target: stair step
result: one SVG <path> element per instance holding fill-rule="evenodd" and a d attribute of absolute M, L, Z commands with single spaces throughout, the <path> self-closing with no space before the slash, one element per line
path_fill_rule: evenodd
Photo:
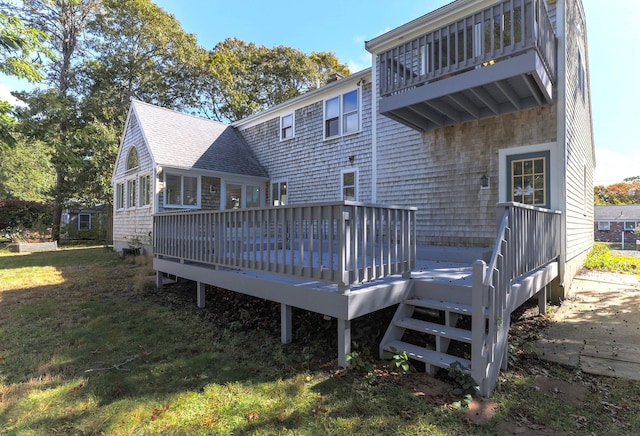
<path fill-rule="evenodd" d="M 430 365 L 437 366 L 443 368 L 447 368 L 455 362 L 460 362 L 465 369 L 469 370 L 471 367 L 471 361 L 462 358 L 431 350 L 401 341 L 393 341 L 383 346 L 384 350 L 393 352 L 394 350 L 402 352 L 406 352 L 408 356 L 412 359 L 420 361 Z"/>
<path fill-rule="evenodd" d="M 472 342 L 472 332 L 468 330 L 447 326 L 440 324 L 419 320 L 412 318 L 403 318 L 395 322 L 395 325 L 399 327 L 406 328 L 420 332 L 443 337 L 463 342 L 470 343 Z"/>
<path fill-rule="evenodd" d="M 418 307 L 453 312 L 466 315 L 472 316 L 472 306 L 467 304 L 457 303 L 450 302 L 430 299 L 410 299 L 405 301 L 405 303 L 413 306 Z"/>

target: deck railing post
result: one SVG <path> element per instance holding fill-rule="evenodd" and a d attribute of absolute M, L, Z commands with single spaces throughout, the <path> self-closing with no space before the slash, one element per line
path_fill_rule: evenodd
<path fill-rule="evenodd" d="M 480 388 L 483 396 L 483 390 L 486 390 L 486 347 L 485 342 L 486 334 L 485 330 L 486 318 L 486 293 L 484 285 L 486 272 L 486 265 L 484 261 L 480 260 L 476 260 L 472 266 L 472 314 L 471 375 Z"/>

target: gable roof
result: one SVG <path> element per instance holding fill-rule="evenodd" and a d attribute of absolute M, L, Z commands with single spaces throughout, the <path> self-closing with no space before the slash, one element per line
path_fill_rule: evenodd
<path fill-rule="evenodd" d="M 218 122 L 164 108 L 133 99 L 131 109 L 137 120 L 143 133 L 153 159 L 156 165 L 177 168 L 202 170 L 268 178 L 268 175 L 240 134 L 231 126 Z"/>
<path fill-rule="evenodd" d="M 594 209 L 594 221 L 640 221 L 640 204 L 635 205 L 596 205 Z"/>

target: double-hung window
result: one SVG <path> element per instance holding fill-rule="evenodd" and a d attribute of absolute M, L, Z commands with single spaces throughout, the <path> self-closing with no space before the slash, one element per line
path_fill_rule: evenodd
<path fill-rule="evenodd" d="M 91 214 L 87 213 L 81 213 L 79 214 L 78 215 L 78 230 L 87 230 L 91 229 Z"/>
<path fill-rule="evenodd" d="M 360 130 L 360 102 L 358 89 L 346 93 L 332 98 L 325 101 L 324 112 L 325 137 L 328 138 L 356 132 Z"/>
<path fill-rule="evenodd" d="M 596 224 L 598 224 L 598 230 L 605 231 L 611 230 L 610 229 L 610 222 L 608 221 L 600 221 Z"/>
<path fill-rule="evenodd" d="M 288 139 L 294 137 L 295 132 L 294 131 L 294 117 L 293 113 L 289 113 L 291 114 L 283 115 L 280 119 L 280 139 L 283 140 Z"/>
<path fill-rule="evenodd" d="M 271 186 L 271 194 L 272 192 L 271 201 L 273 206 L 283 206 L 287 204 L 287 181 L 279 181 L 277 182 L 273 182 Z"/>
<path fill-rule="evenodd" d="M 128 208 L 132 208 L 136 206 L 136 179 L 131 179 L 127 180 L 127 194 L 126 207 Z"/>
<path fill-rule="evenodd" d="M 139 200 L 140 206 L 150 205 L 151 201 L 151 196 L 150 175 L 144 175 L 139 178 Z"/>
<path fill-rule="evenodd" d="M 116 186 L 116 209 L 124 209 L 124 183 L 117 183 Z"/>
<path fill-rule="evenodd" d="M 165 175 L 165 207 L 198 207 L 199 203 L 199 178 L 196 176 L 189 176 L 169 173 Z"/>
<path fill-rule="evenodd" d="M 342 199 L 345 200 L 358 201 L 357 176 L 357 170 L 343 170 L 342 173 L 341 183 L 342 189 Z"/>

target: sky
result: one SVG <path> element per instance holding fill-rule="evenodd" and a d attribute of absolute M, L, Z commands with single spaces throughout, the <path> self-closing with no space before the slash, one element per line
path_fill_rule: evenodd
<path fill-rule="evenodd" d="M 234 37 L 268 47 L 279 45 L 290 46 L 309 54 L 315 51 L 331 51 L 354 72 L 370 66 L 372 57 L 364 48 L 364 42 L 446 4 L 450 0 L 406 0 L 399 2 L 388 0 L 335 0 L 329 3 L 294 0 L 238 0 L 234 2 L 215 0 L 154 0 L 157 4 L 169 13 L 174 14 L 186 32 L 195 34 L 201 47 L 210 49 L 227 37 Z M 635 18 L 640 16 L 640 0 L 583 0 L 587 20 L 588 54 L 596 160 L 595 185 L 606 185 L 621 182 L 625 177 L 640 176 L 640 122 L 636 109 L 640 103 L 640 86 L 634 79 L 640 72 L 640 50 L 636 47 L 640 37 L 640 29 Z M 10 101 L 9 91 L 26 89 L 29 84 L 0 75 L 0 98 Z"/>

